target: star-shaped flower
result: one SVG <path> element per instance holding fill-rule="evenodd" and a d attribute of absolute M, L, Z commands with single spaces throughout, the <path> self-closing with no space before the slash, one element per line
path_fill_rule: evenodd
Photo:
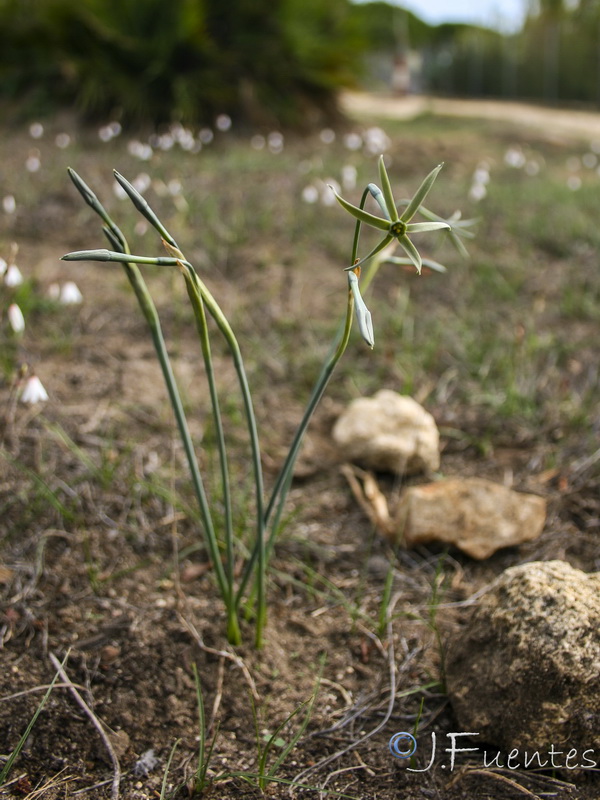
<path fill-rule="evenodd" d="M 346 270 L 352 270 L 382 250 L 395 239 L 405 251 L 420 274 L 422 264 L 421 256 L 409 237 L 409 234 L 437 230 L 448 230 L 451 226 L 443 221 L 433 221 L 418 223 L 411 222 L 432 186 L 443 165 L 439 165 L 430 172 L 400 216 L 394 198 L 382 155 L 379 160 L 379 172 L 381 189 L 373 184 L 369 184 L 369 190 L 381 208 L 384 218 L 376 216 L 346 201 L 332 188 L 339 203 L 356 219 L 383 232 L 384 236 L 368 255 Z"/>

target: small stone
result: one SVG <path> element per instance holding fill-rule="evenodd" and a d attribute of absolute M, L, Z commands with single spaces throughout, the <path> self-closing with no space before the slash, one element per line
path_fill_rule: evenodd
<path fill-rule="evenodd" d="M 410 547 L 435 541 L 454 545 L 472 558 L 485 559 L 501 548 L 515 545 L 537 538 L 542 531 L 546 516 L 546 501 L 537 495 L 517 492 L 485 479 L 446 479 L 430 484 L 409 487 L 403 491 L 395 516 L 397 536 L 396 541 L 403 540 L 406 546 Z"/>
<path fill-rule="evenodd" d="M 446 684 L 460 730 L 478 732 L 480 741 L 492 744 L 504 751 L 518 749 L 523 767 L 523 754 L 537 751 L 547 763 L 553 745 L 555 767 L 590 767 L 586 760 L 600 737 L 600 573 L 587 574 L 561 561 L 529 563 L 505 570 L 481 599 L 465 629 L 448 643 L 446 659 Z M 565 764 L 566 754 L 576 750 L 569 764 Z"/>
<path fill-rule="evenodd" d="M 380 391 L 372 398 L 359 398 L 353 401 L 337 420 L 333 430 L 333 437 L 343 459 L 360 464 L 375 471 L 390 472 L 401 475 L 436 471 L 439 467 L 439 433 L 433 417 L 412 398 L 385 389 Z"/>

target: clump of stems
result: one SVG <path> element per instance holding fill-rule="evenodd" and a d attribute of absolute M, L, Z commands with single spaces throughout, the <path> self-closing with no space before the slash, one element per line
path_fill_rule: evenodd
<path fill-rule="evenodd" d="M 138 256 L 131 253 L 127 240 L 88 185 L 70 168 L 69 175 L 83 198 L 102 220 L 104 233 L 111 248 L 73 252 L 62 257 L 69 262 L 78 260 L 121 263 L 147 323 L 164 378 L 182 442 L 201 517 L 204 538 L 220 594 L 226 609 L 228 640 L 233 644 L 241 643 L 240 608 L 249 597 L 255 598 L 255 644 L 262 645 L 267 608 L 266 585 L 267 566 L 279 527 L 296 460 L 306 429 L 336 367 L 347 347 L 355 313 L 361 335 L 370 347 L 374 347 L 374 333 L 371 315 L 361 295 L 361 268 L 367 269 L 362 279 L 362 291 L 370 284 L 383 260 L 413 264 L 420 273 L 423 262 L 434 269 L 444 269 L 434 262 L 423 261 L 408 234 L 444 229 L 456 238 L 456 234 L 468 232 L 424 209 L 422 203 L 442 165 L 431 172 L 410 201 L 400 201 L 406 207 L 400 216 L 393 197 L 383 157 L 378 164 L 382 189 L 369 183 L 358 208 L 338 196 L 339 202 L 357 221 L 349 266 L 346 270 L 348 283 L 345 317 L 315 385 L 279 473 L 269 492 L 265 492 L 258 431 L 251 393 L 239 343 L 232 327 L 217 301 L 194 267 L 185 257 L 174 238 L 133 185 L 116 171 L 115 177 L 137 209 L 160 235 L 168 255 L 159 257 Z M 176 268 L 181 273 L 195 318 L 208 384 L 219 459 L 220 480 L 224 511 L 221 531 L 217 528 L 163 335 L 157 309 L 140 270 L 143 265 Z M 252 544 L 238 578 L 235 568 L 237 553 L 230 475 L 225 433 L 212 354 L 208 317 L 212 318 L 226 343 L 236 371 L 248 433 L 253 476 L 255 521 Z M 384 233 L 380 243 L 365 257 L 358 259 L 359 236 L 362 223 L 372 226 Z M 374 216 L 363 209 L 369 194 L 377 201 L 384 217 Z M 398 243 L 406 252 L 407 259 L 392 256 L 392 243 Z M 429 221 L 415 224 L 409 221 L 420 210 Z"/>

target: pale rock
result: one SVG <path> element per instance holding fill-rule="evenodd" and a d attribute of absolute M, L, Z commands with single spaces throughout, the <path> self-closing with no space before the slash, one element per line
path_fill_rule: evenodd
<path fill-rule="evenodd" d="M 435 541 L 454 545 L 468 555 L 476 559 L 485 559 L 501 548 L 515 545 L 539 537 L 544 525 L 546 514 L 546 501 L 539 496 L 517 492 L 485 479 L 472 478 L 450 479 L 405 489 L 400 499 L 395 515 L 397 538 L 409 547 Z"/>
<path fill-rule="evenodd" d="M 457 720 L 457 730 L 479 733 L 478 741 L 492 744 L 504 751 L 518 749 L 523 763 L 523 753 L 537 751 L 547 763 L 551 745 L 563 754 L 555 757 L 556 766 L 564 766 L 568 751 L 575 751 L 568 768 L 589 767 L 582 755 L 595 747 L 597 762 L 600 733 L 600 573 L 587 574 L 561 561 L 527 563 L 506 570 L 482 597 L 462 632 L 453 635 L 447 646 L 445 680 Z"/>
<path fill-rule="evenodd" d="M 390 390 L 382 389 L 371 398 L 359 398 L 353 401 L 337 420 L 333 430 L 333 438 L 343 458 L 376 471 L 409 474 L 436 471 L 439 467 L 439 433 L 433 417 L 413 399 Z"/>

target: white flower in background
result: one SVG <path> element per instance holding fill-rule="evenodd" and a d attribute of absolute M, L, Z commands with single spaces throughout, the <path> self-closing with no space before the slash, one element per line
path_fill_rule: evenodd
<path fill-rule="evenodd" d="M 133 186 L 137 189 L 137 191 L 143 194 L 151 185 L 151 180 L 150 176 L 146 173 L 141 173 L 136 176 L 132 182 Z"/>
<path fill-rule="evenodd" d="M 567 186 L 570 190 L 575 191 L 579 190 L 582 186 L 582 182 L 581 178 L 577 175 L 572 175 L 568 176 L 567 181 Z"/>
<path fill-rule="evenodd" d="M 330 128 L 324 128 L 320 133 L 319 137 L 321 141 L 325 144 L 330 144 L 335 141 L 336 135 L 334 131 Z"/>
<path fill-rule="evenodd" d="M 26 381 L 20 399 L 22 403 L 33 405 L 39 402 L 44 402 L 49 399 L 48 395 L 43 385 L 38 377 L 32 374 Z"/>
<path fill-rule="evenodd" d="M 376 127 L 371 127 L 364 132 L 364 141 L 366 152 L 372 155 L 381 154 L 390 148 L 391 141 L 383 129 Z"/>
<path fill-rule="evenodd" d="M 232 121 L 230 116 L 226 114 L 220 114 L 216 120 L 216 126 L 219 131 L 225 132 L 230 130 L 232 126 Z"/>
<path fill-rule="evenodd" d="M 136 235 L 141 236 L 145 235 L 148 231 L 149 227 L 146 220 L 139 220 L 136 224 L 134 230 Z"/>
<path fill-rule="evenodd" d="M 487 193 L 487 186 L 490 180 L 489 166 L 488 162 L 484 161 L 479 163 L 473 174 L 471 187 L 469 193 L 469 198 L 477 203 L 486 197 Z"/>
<path fill-rule="evenodd" d="M 357 181 L 357 169 L 352 165 L 344 165 L 342 168 L 342 184 L 345 190 L 352 190 L 356 187 Z"/>
<path fill-rule="evenodd" d="M 278 154 L 282 152 L 284 147 L 284 137 L 282 133 L 278 131 L 272 131 L 267 138 L 267 143 L 269 151 L 274 154 Z"/>
<path fill-rule="evenodd" d="M 205 127 L 200 130 L 198 135 L 200 142 L 204 145 L 210 144 L 214 140 L 214 135 L 213 131 L 209 128 Z"/>
<path fill-rule="evenodd" d="M 6 286 L 11 287 L 15 287 L 21 285 L 23 282 L 23 277 L 21 272 L 17 265 L 11 263 L 6 270 L 4 276 L 4 282 Z"/>
<path fill-rule="evenodd" d="M 471 200 L 478 202 L 485 198 L 487 194 L 487 189 L 485 184 L 479 183 L 473 183 L 471 187 L 468 195 Z"/>
<path fill-rule="evenodd" d="M 133 156 L 141 160 L 146 161 L 151 160 L 153 153 L 152 147 L 148 144 L 144 144 L 137 140 L 131 140 L 127 146 L 128 152 Z"/>
<path fill-rule="evenodd" d="M 504 161 L 507 166 L 517 169 L 522 168 L 526 162 L 525 156 L 520 148 L 515 146 L 516 147 L 511 147 L 505 152 Z"/>
<path fill-rule="evenodd" d="M 51 300 L 58 301 L 60 297 L 60 285 L 55 282 L 50 284 L 47 291 L 48 295 Z"/>
<path fill-rule="evenodd" d="M 598 162 L 598 157 L 594 152 L 589 152 L 584 154 L 582 158 L 582 162 L 584 166 L 589 169 L 594 169 Z"/>
<path fill-rule="evenodd" d="M 352 151 L 359 150 L 363 144 L 363 140 L 361 136 L 355 132 L 351 132 L 344 136 L 344 144 L 346 148 Z"/>
<path fill-rule="evenodd" d="M 43 136 L 44 130 L 43 126 L 40 122 L 35 122 L 30 125 L 29 130 L 30 136 L 35 139 L 39 139 Z"/>
<path fill-rule="evenodd" d="M 321 203 L 326 206 L 331 206 L 335 204 L 336 200 L 335 194 L 341 194 L 341 185 L 334 179 L 328 177 L 325 181 L 321 182 Z"/>
<path fill-rule="evenodd" d="M 72 281 L 68 281 L 62 286 L 59 299 L 61 303 L 66 305 L 79 304 L 83 301 L 83 297 L 77 285 Z"/>
<path fill-rule="evenodd" d="M 265 148 L 266 142 L 265 137 L 259 134 L 255 134 L 251 139 L 250 143 L 252 148 L 256 150 L 261 150 Z"/>
<path fill-rule="evenodd" d="M 180 195 L 182 192 L 182 186 L 181 182 L 177 179 L 170 179 L 167 185 L 167 188 L 170 195 L 174 197 Z"/>
<path fill-rule="evenodd" d="M 22 312 L 20 308 L 16 303 L 9 304 L 8 313 L 8 317 L 9 323 L 13 331 L 18 334 L 23 332 L 25 328 L 25 320 Z"/>
<path fill-rule="evenodd" d="M 302 200 L 308 204 L 312 204 L 316 203 L 319 198 L 319 190 L 313 185 L 307 185 L 302 191 Z"/>
<path fill-rule="evenodd" d="M 30 173 L 36 172 L 41 168 L 41 162 L 39 150 L 36 149 L 30 153 L 25 163 L 26 168 Z"/>
<path fill-rule="evenodd" d="M 485 162 L 481 162 L 476 169 L 473 175 L 472 182 L 486 185 L 490 182 L 489 165 Z"/>
<path fill-rule="evenodd" d="M 525 166 L 525 170 L 526 174 L 532 177 L 539 174 L 541 167 L 540 162 L 534 159 L 527 161 Z"/>
<path fill-rule="evenodd" d="M 15 199 L 13 195 L 8 195 L 3 198 L 2 205 L 3 209 L 7 214 L 11 214 L 15 212 L 16 208 L 16 203 Z"/>
<path fill-rule="evenodd" d="M 69 134 L 63 132 L 58 134 L 55 139 L 55 143 L 57 147 L 61 149 L 65 149 L 69 146 L 71 142 L 71 138 Z"/>
<path fill-rule="evenodd" d="M 152 140 L 153 144 L 161 150 L 166 152 L 170 150 L 174 146 L 175 142 L 174 136 L 170 133 L 166 133 L 159 136 L 157 136 L 155 140 Z"/>

